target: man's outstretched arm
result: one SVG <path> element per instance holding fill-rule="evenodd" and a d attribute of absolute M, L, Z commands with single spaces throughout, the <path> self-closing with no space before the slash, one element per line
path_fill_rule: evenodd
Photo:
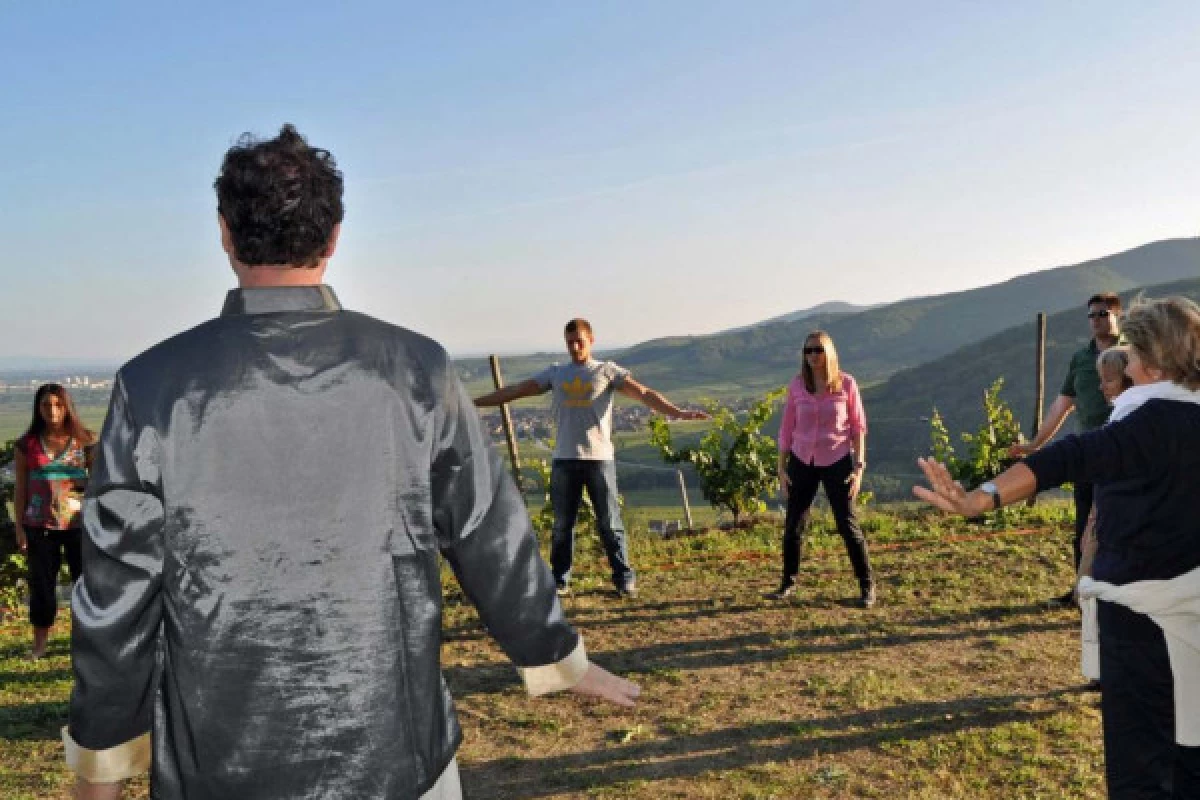
<path fill-rule="evenodd" d="M 1059 395 L 1053 402 L 1035 438 L 1029 443 L 1012 445 L 1009 449 L 1009 454 L 1014 457 L 1022 457 L 1037 451 L 1055 436 L 1075 407 L 1075 398 L 1067 395 Z"/>
<path fill-rule="evenodd" d="M 630 377 L 626 377 L 618 388 L 622 394 L 638 401 L 655 411 L 676 419 L 693 420 L 703 420 L 709 418 L 709 414 L 703 411 L 682 409 L 672 403 L 662 394 L 639 383 Z"/>
<path fill-rule="evenodd" d="M 71 699 L 69 725 L 63 732 L 67 761 L 78 777 L 77 798 L 99 800 L 119 797 L 123 780 L 147 771 L 151 760 L 150 736 L 156 675 L 156 651 L 162 616 L 161 584 L 164 512 L 159 474 L 159 443 L 153 432 L 138 427 L 130 407 L 122 378 L 117 378 L 84 503 L 83 574 L 73 590 L 71 651 L 75 681 Z"/>
<path fill-rule="evenodd" d="M 510 386 L 499 389 L 477 398 L 473 402 L 476 407 L 495 407 L 516 400 L 541 394 L 548 391 L 549 387 L 544 387 L 532 378 Z"/>

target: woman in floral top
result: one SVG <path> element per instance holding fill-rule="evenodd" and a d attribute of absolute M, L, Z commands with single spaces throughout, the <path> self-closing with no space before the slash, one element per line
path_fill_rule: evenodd
<path fill-rule="evenodd" d="M 44 656 L 57 608 L 56 590 L 57 578 L 64 554 L 73 582 L 82 573 L 81 522 L 82 501 L 95 437 L 80 421 L 69 394 L 61 385 L 43 384 L 35 394 L 33 416 L 29 429 L 16 443 L 15 466 L 16 481 L 14 502 L 17 545 L 27 555 L 29 570 L 30 620 L 34 630 L 32 659 Z"/>

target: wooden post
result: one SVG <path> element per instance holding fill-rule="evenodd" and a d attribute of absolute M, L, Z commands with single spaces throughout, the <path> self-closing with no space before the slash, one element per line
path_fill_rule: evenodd
<path fill-rule="evenodd" d="M 1045 356 L 1047 325 L 1045 312 L 1038 312 L 1036 320 L 1037 340 L 1035 358 L 1035 401 L 1032 431 L 1033 438 L 1037 437 L 1043 422 L 1045 385 Z M 1036 494 L 1028 499 L 1026 506 L 1033 507 L 1038 499 Z"/>
<path fill-rule="evenodd" d="M 693 520 L 688 499 L 686 483 L 683 474 L 681 470 L 677 470 L 677 475 L 680 487 L 682 502 L 686 523 L 689 530 L 694 529 Z"/>
<path fill-rule="evenodd" d="M 1045 356 L 1047 325 L 1045 312 L 1039 312 L 1037 316 L 1037 345 L 1035 363 L 1035 403 L 1033 427 L 1033 436 L 1036 437 L 1040 430 L 1043 421 L 1045 384 Z"/>
<path fill-rule="evenodd" d="M 512 419 L 508 404 L 501 404 L 502 426 L 504 430 L 511 462 L 513 477 L 519 492 L 521 491 L 522 485 L 517 445 Z M 489 361 L 496 390 L 503 388 L 503 381 L 497 355 L 489 355 Z"/>
<path fill-rule="evenodd" d="M 990 417 L 987 418 L 988 426 L 988 432 L 989 440 L 992 446 L 996 446 L 996 435 L 993 423 Z M 982 401 L 981 406 L 987 416 L 987 408 L 988 390 L 984 389 L 982 392 Z"/>

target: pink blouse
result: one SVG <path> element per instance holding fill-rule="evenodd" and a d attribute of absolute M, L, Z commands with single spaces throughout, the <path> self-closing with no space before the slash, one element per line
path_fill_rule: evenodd
<path fill-rule="evenodd" d="M 851 452 L 853 439 L 860 434 L 865 435 L 867 430 L 866 419 L 857 385 L 851 375 L 842 372 L 842 391 L 832 394 L 813 395 L 806 388 L 801 375 L 797 375 L 788 385 L 786 401 L 777 442 L 780 449 L 786 448 L 803 463 L 824 467 L 835 463 Z"/>

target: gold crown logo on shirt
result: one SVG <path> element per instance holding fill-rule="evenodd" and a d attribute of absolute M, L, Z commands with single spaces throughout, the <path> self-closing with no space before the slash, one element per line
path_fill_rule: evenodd
<path fill-rule="evenodd" d="M 583 407 L 590 406 L 593 387 L 593 383 L 583 381 L 578 376 L 572 380 L 564 382 L 561 388 L 565 395 L 564 404 L 570 407 Z"/>

